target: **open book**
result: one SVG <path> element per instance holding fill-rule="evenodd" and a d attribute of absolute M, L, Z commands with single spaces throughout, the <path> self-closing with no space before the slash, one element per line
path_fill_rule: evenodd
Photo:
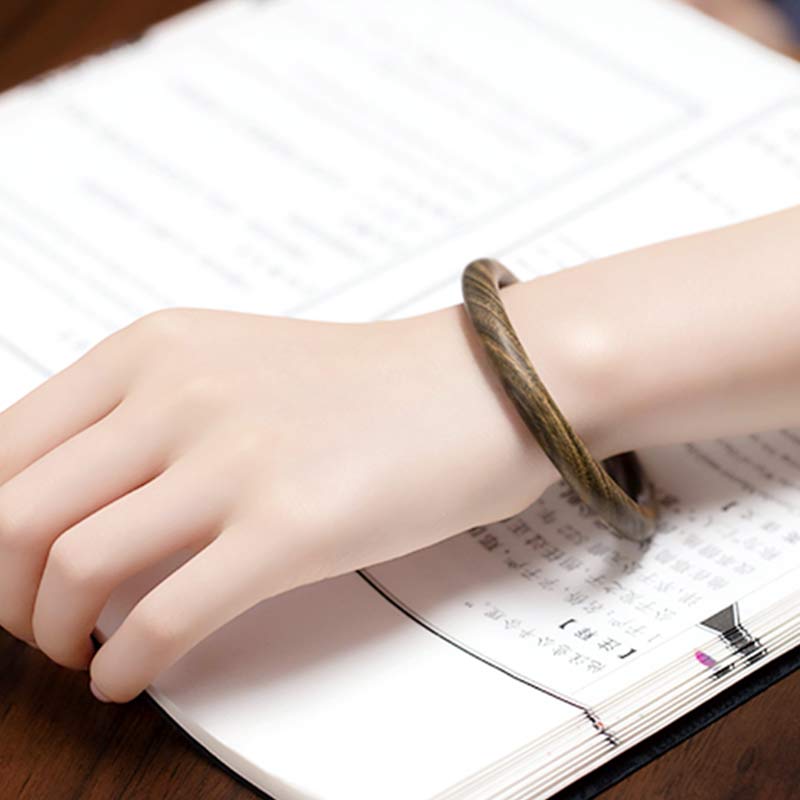
<path fill-rule="evenodd" d="M 459 301 L 458 275 L 472 258 L 495 255 L 525 279 L 649 242 L 724 224 L 800 203 L 800 69 L 685 8 L 654 0 L 527 0 L 279 1 L 223 0 L 159 27 L 142 40 L 0 98 L 0 408 L 9 404 L 113 330 L 158 307 L 178 304 L 345 320 L 405 315 Z M 281 800 L 530 800 L 549 797 L 800 643 L 800 429 L 641 451 L 664 514 L 649 548 L 618 540 L 558 483 L 520 517 L 463 534 L 403 558 L 272 598 L 226 626 L 159 678 L 150 692 L 158 704 L 205 747 L 249 781 Z M 122 587 L 104 612 L 99 631 L 107 637 L 130 605 L 159 577 L 150 573 Z"/>

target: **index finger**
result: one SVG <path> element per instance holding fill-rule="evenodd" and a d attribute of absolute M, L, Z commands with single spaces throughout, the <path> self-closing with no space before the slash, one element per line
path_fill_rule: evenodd
<path fill-rule="evenodd" d="M 71 365 L 51 377 L 0 414 L 0 484 L 4 483 L 43 456 L 75 435 L 104 417 L 120 403 L 124 394 L 124 364 L 103 341 L 94 347 Z"/>

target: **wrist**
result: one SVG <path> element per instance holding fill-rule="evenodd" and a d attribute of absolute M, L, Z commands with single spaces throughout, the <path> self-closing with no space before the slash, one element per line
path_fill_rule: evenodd
<path fill-rule="evenodd" d="M 524 509 L 559 476 L 510 401 L 492 367 L 462 304 L 408 321 L 428 331 L 427 340 L 437 342 L 432 356 L 436 366 L 431 373 L 450 407 L 447 413 L 458 418 L 464 442 L 464 465 L 459 480 L 461 487 L 470 487 L 463 500 L 473 512 L 468 524 L 479 524 L 512 515 Z M 626 439 L 619 433 L 618 410 L 614 404 L 621 357 L 600 320 L 588 321 L 574 310 L 580 308 L 566 296 L 557 275 L 503 289 L 503 297 L 510 317 L 537 371 L 567 419 L 598 460 L 619 451 Z"/>
<path fill-rule="evenodd" d="M 583 269 L 575 268 L 507 287 L 502 294 L 507 313 L 538 375 L 571 426 L 586 444 L 593 456 L 599 460 L 638 446 L 636 423 L 644 403 L 644 388 L 629 368 L 630 342 L 624 319 L 605 313 L 597 295 L 598 291 L 609 291 L 609 287 L 599 287 L 589 279 L 588 266 Z"/>

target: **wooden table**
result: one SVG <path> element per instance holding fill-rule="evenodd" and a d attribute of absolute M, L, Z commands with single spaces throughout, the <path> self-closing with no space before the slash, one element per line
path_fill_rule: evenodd
<path fill-rule="evenodd" d="M 59 669 L 32 650 L 0 632 L 0 800 L 113 800 L 127 798 L 186 800 L 234 800 L 258 797 L 200 754 L 146 699 L 121 707 L 108 707 L 92 701 L 85 676 Z M 662 798 L 717 800 L 797 800 L 800 796 L 800 728 L 794 717 L 800 707 L 800 671 L 776 685 L 604 793 L 601 800 L 656 800 Z M 0 90 L 117 41 L 132 38 L 157 19 L 196 4 L 199 0 L 0 0 Z"/>

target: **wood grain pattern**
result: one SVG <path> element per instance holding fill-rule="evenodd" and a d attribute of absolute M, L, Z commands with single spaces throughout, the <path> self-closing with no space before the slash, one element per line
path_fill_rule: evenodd
<path fill-rule="evenodd" d="M 61 670 L 40 655 L 0 631 L 0 800 L 247 800 L 258 797 L 206 759 L 143 698 L 124 707 L 106 707 L 95 702 L 88 692 L 86 676 Z M 800 727 L 795 719 L 800 707 L 800 673 L 796 673 L 604 793 L 599 800 L 796 800 L 800 783 Z M 0 0 L 0 87 L 8 87 L 54 67 L 138 35 L 149 23 L 194 4 L 197 0 Z"/>
<path fill-rule="evenodd" d="M 598 462 L 564 416 L 536 372 L 506 313 L 500 290 L 518 280 L 502 263 L 492 259 L 479 259 L 470 263 L 462 274 L 462 290 L 466 309 L 486 353 L 507 393 L 528 429 L 578 497 L 598 514 L 620 537 L 643 543 L 652 537 L 657 517 L 653 490 L 635 454 L 628 453 Z"/>

